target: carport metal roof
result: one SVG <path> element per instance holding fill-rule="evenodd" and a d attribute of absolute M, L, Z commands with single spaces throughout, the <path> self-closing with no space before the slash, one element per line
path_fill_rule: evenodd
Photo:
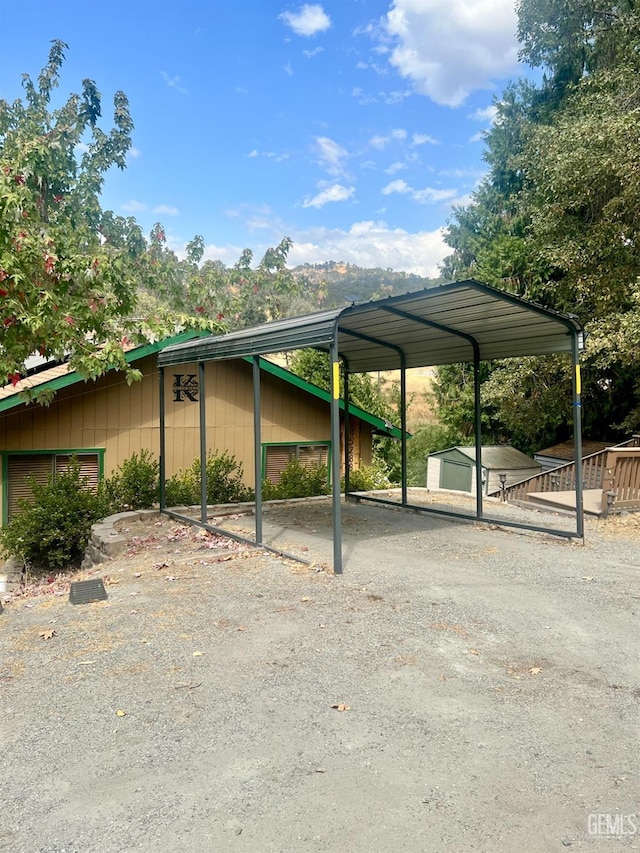
<path fill-rule="evenodd" d="M 402 350 L 407 368 L 473 361 L 475 345 L 481 360 L 572 351 L 572 337 L 582 331 L 575 317 L 554 312 L 474 280 L 467 280 L 407 294 L 272 322 L 259 326 L 168 347 L 159 355 L 159 365 L 164 366 L 186 362 L 259 355 L 308 347 L 329 350 L 337 333 L 338 354 L 346 360 L 349 372 L 366 372 L 399 368 L 399 350 Z"/>
<path fill-rule="evenodd" d="M 206 361 L 246 357 L 254 358 L 254 436 L 256 495 L 256 531 L 254 544 L 263 545 L 260 455 L 260 355 L 310 347 L 329 351 L 331 363 L 331 444 L 336 450 L 341 447 L 339 415 L 340 359 L 345 367 L 345 397 L 348 401 L 348 376 L 353 373 L 400 369 L 401 429 L 402 507 L 563 535 L 574 535 L 558 530 L 488 518 L 483 513 L 480 363 L 484 360 L 563 353 L 571 355 L 573 366 L 573 423 L 575 448 L 576 536 L 583 537 L 581 418 L 579 355 L 583 340 L 582 328 L 574 316 L 555 312 L 474 280 L 465 280 L 420 291 L 283 320 L 165 348 L 159 355 L 160 383 L 160 454 L 161 510 L 185 521 L 191 520 L 167 509 L 164 503 L 164 367 L 198 361 L 200 389 L 201 519 L 195 523 L 220 534 L 226 532 L 208 524 L 206 502 L 206 421 L 204 385 Z M 474 379 L 476 498 L 476 516 L 409 505 L 407 494 L 406 411 L 406 368 L 472 362 Z M 333 452 L 331 466 L 334 542 L 334 572 L 342 572 L 340 492 L 341 467 L 340 452 Z M 346 499 L 391 503 L 384 499 L 350 493 L 348 453 L 344 453 Z M 348 409 L 345 405 L 345 435 L 349 435 Z"/>

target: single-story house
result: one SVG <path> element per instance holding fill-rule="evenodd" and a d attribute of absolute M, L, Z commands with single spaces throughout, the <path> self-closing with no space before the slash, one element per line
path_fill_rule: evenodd
<path fill-rule="evenodd" d="M 2 520 L 4 524 L 16 510 L 19 498 L 31 495 L 24 478 L 31 475 L 43 483 L 50 474 L 67 467 L 71 454 L 77 455 L 84 475 L 93 483 L 114 471 L 133 454 L 149 448 L 157 458 L 159 447 L 159 374 L 156 360 L 161 349 L 197 336 L 196 332 L 186 332 L 165 340 L 129 349 L 126 360 L 142 372 L 142 379 L 129 385 L 121 372 L 111 371 L 94 381 L 87 381 L 61 363 L 43 365 L 14 386 L 0 387 L 0 437 Z M 261 358 L 262 385 L 261 412 L 262 472 L 276 483 L 283 468 L 294 455 L 304 464 L 324 464 L 331 473 L 330 394 L 276 364 Z M 243 467 L 245 485 L 254 486 L 254 456 L 252 359 L 239 359 L 205 364 L 206 435 L 208 451 L 230 452 Z M 199 455 L 199 367 L 195 364 L 176 365 L 165 371 L 166 477 L 188 467 Z M 373 433 L 400 437 L 399 429 L 351 404 L 349 408 L 349 446 L 353 469 L 371 463 Z M 49 406 L 27 402 L 20 392 L 29 387 L 55 393 Z"/>
<path fill-rule="evenodd" d="M 476 486 L 476 475 L 475 470 L 476 452 L 474 446 L 457 446 L 430 454 L 427 459 L 427 476 L 426 485 L 428 489 L 433 491 L 442 490 L 467 492 L 475 494 Z M 506 475 L 505 484 L 507 486 L 540 473 L 542 467 L 534 460 L 512 446 L 485 446 L 481 447 L 482 475 L 483 480 L 482 489 L 484 495 L 500 489 L 501 485 L 500 474 Z"/>

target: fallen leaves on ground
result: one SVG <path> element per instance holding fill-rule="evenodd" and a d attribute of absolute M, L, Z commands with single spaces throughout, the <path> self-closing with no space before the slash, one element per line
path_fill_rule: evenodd
<path fill-rule="evenodd" d="M 121 709 L 117 709 L 115 713 L 117 717 L 122 717 L 126 716 L 126 711 L 125 711 Z"/>
<path fill-rule="evenodd" d="M 159 540 L 157 536 L 153 535 L 149 535 L 147 536 L 134 536 L 129 540 L 126 552 L 126 556 L 133 556 L 139 553 L 143 550 L 151 545 L 156 544 Z"/>
<path fill-rule="evenodd" d="M 542 671 L 541 667 L 532 667 L 529 669 L 529 673 L 534 676 L 538 674 Z"/>
<path fill-rule="evenodd" d="M 331 708 L 336 710 L 340 712 L 343 712 L 351 710 L 350 706 L 346 704 L 342 703 L 335 703 L 330 706 Z"/>
<path fill-rule="evenodd" d="M 40 632 L 39 636 L 44 640 L 48 640 L 53 638 L 53 637 L 57 636 L 57 631 L 54 629 L 50 629 Z"/>

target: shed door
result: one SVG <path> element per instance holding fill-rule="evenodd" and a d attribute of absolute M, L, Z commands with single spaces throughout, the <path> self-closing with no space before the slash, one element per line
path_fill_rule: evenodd
<path fill-rule="evenodd" d="M 470 465 L 463 463 L 442 459 L 440 469 L 440 488 L 445 489 L 470 492 L 471 488 L 472 470 Z"/>

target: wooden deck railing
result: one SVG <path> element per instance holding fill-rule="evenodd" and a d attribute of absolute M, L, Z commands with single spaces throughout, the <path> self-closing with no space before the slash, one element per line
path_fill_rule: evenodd
<path fill-rule="evenodd" d="M 607 451 L 606 464 L 602 485 L 603 491 L 601 508 L 604 515 L 619 511 L 640 509 L 640 447 L 620 447 L 612 448 Z"/>
<path fill-rule="evenodd" d="M 504 500 L 509 501 L 526 501 L 528 493 L 537 492 L 571 491 L 575 489 L 575 462 L 569 462 L 560 466 L 506 487 L 504 491 Z M 607 466 L 607 454 L 612 450 L 640 447 L 640 436 L 634 434 L 632 438 L 612 448 L 584 457 L 582 461 L 583 489 L 608 489 L 605 485 L 605 481 Z M 501 490 L 494 490 L 489 496 L 501 497 Z M 621 467 L 619 476 L 623 476 Z M 631 474 L 625 475 L 630 478 Z"/>

